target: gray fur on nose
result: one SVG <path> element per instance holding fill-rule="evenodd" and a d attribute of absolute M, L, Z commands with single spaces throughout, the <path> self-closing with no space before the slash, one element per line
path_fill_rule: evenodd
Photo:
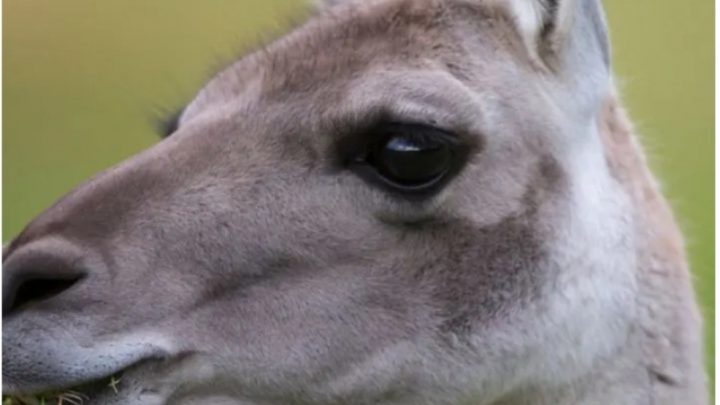
<path fill-rule="evenodd" d="M 607 30 L 599 0 L 378 0 L 335 3 L 286 36 L 235 62 L 209 81 L 169 128 L 173 135 L 79 186 L 35 219 L 12 243 L 3 273 L 9 309 L 32 269 L 56 267 L 37 258 L 52 251 L 64 273 L 42 272 L 42 281 L 61 288 L 59 274 L 86 274 L 85 278 L 53 296 L 16 308 L 3 319 L 3 374 L 6 393 L 18 394 L 83 387 L 121 376 L 121 388 L 117 394 L 103 383 L 88 404 L 162 404 L 166 403 L 454 405 L 705 404 L 708 395 L 702 361 L 701 324 L 678 228 L 656 184 L 615 91 L 609 61 Z M 452 145 L 450 161 L 432 192 L 409 194 L 408 189 L 379 180 L 371 152 L 394 135 L 389 129 L 436 137 L 426 144 Z M 43 296 L 32 292 L 26 302 Z"/>

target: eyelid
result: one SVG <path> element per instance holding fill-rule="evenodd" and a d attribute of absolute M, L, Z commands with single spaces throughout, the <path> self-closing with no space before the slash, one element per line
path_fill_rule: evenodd
<path fill-rule="evenodd" d="M 421 132 L 432 130 L 434 135 L 441 136 L 447 141 L 469 151 L 478 150 L 483 141 L 468 131 L 468 126 L 457 120 L 457 125 L 452 125 L 452 121 L 429 118 L 404 116 L 391 109 L 379 107 L 361 113 L 345 114 L 328 117 L 323 129 L 334 136 L 334 141 L 329 145 L 331 149 L 329 155 L 333 157 L 332 166 L 335 170 L 343 170 L 351 164 L 356 163 L 358 153 L 374 143 L 380 142 L 392 127 L 404 132 L 414 129 Z"/>
<path fill-rule="evenodd" d="M 346 155 L 345 166 L 370 184 L 380 188 L 399 198 L 406 200 L 423 200 L 436 194 L 446 186 L 463 168 L 472 149 L 472 145 L 467 145 L 462 137 L 453 132 L 422 123 L 405 123 L 394 121 L 373 127 L 363 138 L 364 142 L 355 142 L 351 144 L 355 148 L 346 152 L 352 153 L 349 160 Z M 391 136 L 401 136 L 405 134 L 417 134 L 419 133 L 439 138 L 450 148 L 454 157 L 451 165 L 446 172 L 437 178 L 426 184 L 416 186 L 400 184 L 384 177 L 377 169 L 372 162 L 367 159 L 369 151 L 386 141 Z"/>
<path fill-rule="evenodd" d="M 375 145 L 386 142 L 390 137 L 406 135 L 411 136 L 427 136 L 443 142 L 453 147 L 458 147 L 463 144 L 461 138 L 454 132 L 423 123 L 413 123 L 391 122 L 380 129 L 374 134 L 370 136 L 374 139 L 367 145 Z"/>
<path fill-rule="evenodd" d="M 457 139 L 458 137 L 455 131 L 440 127 L 433 123 L 411 122 L 406 122 L 394 121 L 387 124 L 387 128 L 397 128 L 403 131 L 416 131 L 425 132 L 430 131 L 434 133 L 434 135 L 443 135 L 448 137 L 452 139 Z"/>
<path fill-rule="evenodd" d="M 347 164 L 364 162 L 365 156 L 374 148 L 382 146 L 393 136 L 400 136 L 404 135 L 417 136 L 421 136 L 425 135 L 437 138 L 452 147 L 458 147 L 463 144 L 460 139 L 455 133 L 426 124 L 413 122 L 409 123 L 397 121 L 390 121 L 385 123 L 380 123 L 366 130 L 361 133 L 347 138 L 351 142 L 346 142 L 344 150 L 346 150 L 344 162 Z"/>

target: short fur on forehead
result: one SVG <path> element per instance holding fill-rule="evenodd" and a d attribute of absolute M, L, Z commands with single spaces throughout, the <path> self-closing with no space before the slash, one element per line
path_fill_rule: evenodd
<path fill-rule="evenodd" d="M 537 63 L 542 64 L 543 52 L 557 52 L 564 39 L 569 32 L 573 21 L 573 17 L 578 6 L 578 0 L 445 0 L 446 2 L 473 3 L 502 8 L 514 22 L 519 35 L 521 36 L 529 54 Z M 376 0 L 359 2 L 358 0 L 314 0 L 315 6 L 320 9 L 330 8 L 348 4 L 388 3 L 395 0 Z"/>

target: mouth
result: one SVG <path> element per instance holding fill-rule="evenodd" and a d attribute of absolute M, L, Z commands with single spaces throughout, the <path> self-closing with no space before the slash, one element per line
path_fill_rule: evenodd
<path fill-rule="evenodd" d="M 81 405 L 91 401 L 96 397 L 110 388 L 114 390 L 116 394 L 119 394 L 119 385 L 121 381 L 121 373 L 119 377 L 115 375 L 109 377 L 91 381 L 76 386 L 60 389 L 51 390 L 32 394 L 3 395 L 2 405 L 52 405 L 56 404 Z"/>
<path fill-rule="evenodd" d="M 82 382 L 72 386 L 64 387 L 60 387 L 39 392 L 25 392 L 20 389 L 12 391 L 18 391 L 17 393 L 7 394 L 3 393 L 2 398 L 2 405 L 81 405 L 94 403 L 94 400 L 102 396 L 115 395 L 119 396 L 122 395 L 123 385 L 123 375 L 129 371 L 136 369 L 151 362 L 157 361 L 160 359 L 146 359 L 137 362 L 121 370 L 106 376 Z"/>

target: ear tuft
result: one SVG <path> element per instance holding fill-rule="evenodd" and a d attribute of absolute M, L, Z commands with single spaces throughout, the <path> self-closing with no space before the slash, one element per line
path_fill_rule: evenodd
<path fill-rule="evenodd" d="M 545 65 L 547 56 L 558 52 L 568 35 L 573 23 L 578 1 L 574 0 L 493 0 L 497 3 L 502 3 L 514 20 L 517 30 L 521 36 L 531 58 L 540 65 Z"/>
<path fill-rule="evenodd" d="M 358 0 L 311 0 L 311 4 L 317 9 L 320 10 L 332 7 L 341 4 L 350 3 Z"/>

